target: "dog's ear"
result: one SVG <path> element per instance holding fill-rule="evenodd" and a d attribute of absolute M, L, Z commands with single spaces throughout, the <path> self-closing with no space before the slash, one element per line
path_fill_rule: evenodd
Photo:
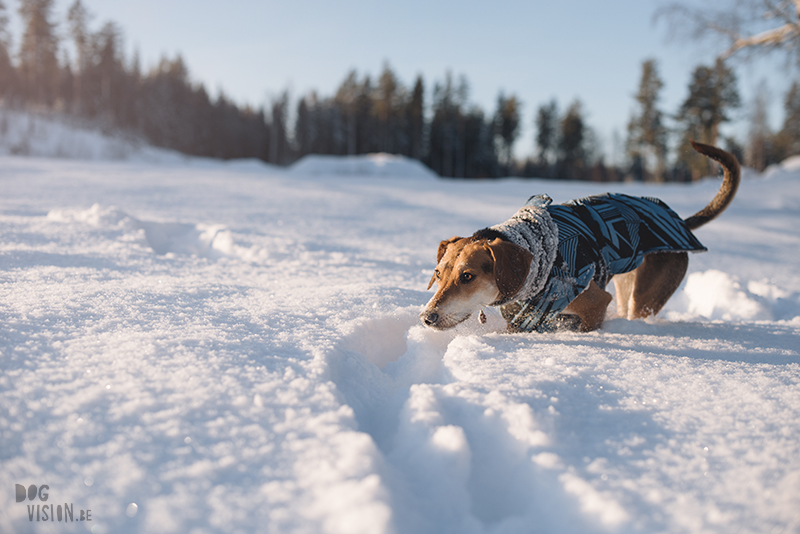
<path fill-rule="evenodd" d="M 427 290 L 431 290 L 430 289 L 433 285 L 436 279 L 436 273 L 435 270 L 431 278 L 427 287 Z"/>
<path fill-rule="evenodd" d="M 461 239 L 461 237 L 455 236 L 448 240 L 444 240 L 440 242 L 437 253 L 437 259 L 436 261 L 437 265 L 440 263 L 442 258 L 446 252 L 448 246 L 453 243 Z M 436 279 L 436 275 L 435 270 L 427 287 L 428 291 L 432 286 Z"/>
<path fill-rule="evenodd" d="M 446 252 L 448 246 L 463 238 L 458 236 L 454 236 L 448 240 L 444 240 L 440 242 L 437 253 L 437 266 Z"/>
<path fill-rule="evenodd" d="M 494 276 L 500 294 L 504 297 L 512 297 L 521 290 L 527 278 L 532 260 L 532 256 L 530 252 L 515 244 L 496 238 L 486 245 L 494 261 Z"/>

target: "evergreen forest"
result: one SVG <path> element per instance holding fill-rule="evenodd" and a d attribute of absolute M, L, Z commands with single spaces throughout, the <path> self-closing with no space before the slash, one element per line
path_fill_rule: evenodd
<path fill-rule="evenodd" d="M 785 123 L 779 131 L 771 131 L 766 120 L 767 96 L 758 96 L 750 114 L 748 139 L 722 138 L 719 126 L 732 120 L 733 112 L 742 106 L 734 70 L 721 59 L 710 65 L 696 65 L 680 109 L 664 110 L 658 105 L 663 84 L 655 58 L 643 61 L 632 114 L 624 137 L 624 161 L 610 162 L 587 119 L 583 104 L 577 100 L 564 105 L 555 100 L 535 106 L 532 120 L 535 142 L 533 155 L 522 161 L 515 159 L 513 150 L 522 125 L 522 103 L 516 95 L 499 93 L 495 108 L 487 111 L 470 101 L 469 80 L 448 72 L 430 86 L 421 75 L 406 85 L 386 63 L 378 76 L 347 72 L 334 95 L 311 93 L 293 98 L 286 90 L 259 109 L 237 104 L 220 92 L 212 97 L 202 83 L 194 82 L 182 57 L 164 57 L 154 66 L 144 70 L 137 54 L 125 57 L 122 28 L 112 21 L 92 28 L 92 15 L 80 0 L 74 0 L 64 20 L 55 20 L 52 0 L 16 0 L 24 31 L 15 46 L 8 31 L 8 5 L 0 0 L 0 104 L 35 113 L 58 114 L 138 137 L 155 146 L 178 150 L 184 154 L 222 158 L 254 158 L 285 166 L 309 154 L 353 155 L 380 152 L 404 155 L 421 161 L 442 177 L 481 178 L 513 176 L 602 181 L 689 181 L 713 171 L 706 160 L 687 148 L 689 138 L 732 150 L 746 165 L 760 169 L 800 152 L 800 85 L 796 81 L 783 97 Z"/>

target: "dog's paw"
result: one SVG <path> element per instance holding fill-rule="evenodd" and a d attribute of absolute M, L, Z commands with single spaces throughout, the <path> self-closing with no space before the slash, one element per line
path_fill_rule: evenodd
<path fill-rule="evenodd" d="M 553 331 L 567 331 L 578 332 L 582 330 L 582 323 L 581 319 L 578 315 L 563 313 L 556 317 L 555 321 L 553 321 L 552 326 Z"/>

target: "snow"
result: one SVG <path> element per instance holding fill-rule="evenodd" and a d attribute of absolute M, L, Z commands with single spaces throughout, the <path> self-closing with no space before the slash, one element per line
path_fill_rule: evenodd
<path fill-rule="evenodd" d="M 792 173 L 800 170 L 800 155 L 793 156 L 776 165 L 772 165 L 766 169 L 764 174 L 769 177 L 775 174 L 788 173 Z"/>
<path fill-rule="evenodd" d="M 362 156 L 309 155 L 302 158 L 290 167 L 289 172 L 293 174 L 319 176 L 330 175 L 410 177 L 425 177 L 432 178 L 437 175 L 422 163 L 404 156 L 381 153 L 375 153 Z"/>
<path fill-rule="evenodd" d="M 432 293 L 426 291 L 439 241 L 505 220 L 533 193 L 548 193 L 558 202 L 607 190 L 609 185 L 528 180 L 470 181 L 439 180 L 401 167 L 377 181 L 343 173 L 340 162 L 311 171 L 284 171 L 254 163 L 87 161 L 0 156 L 0 488 L 0 532 L 186 533 L 192 532 L 425 533 L 614 533 L 797 532 L 800 528 L 800 353 L 800 171 L 786 168 L 744 182 L 730 210 L 696 233 L 710 252 L 691 256 L 688 277 L 660 317 L 643 322 L 612 318 L 596 333 L 506 334 L 498 311 L 488 308 L 486 325 L 471 319 L 451 332 L 424 329 L 416 316 Z M 613 184 L 613 191 L 661 197 L 680 214 L 690 216 L 712 198 L 720 181 L 711 178 L 693 186 Z M 37 522 L 35 506 L 66 503 L 91 512 L 91 522 Z M 14 485 L 48 485 L 49 501 L 15 502 Z M 343 165 L 352 169 L 375 166 L 368 158 Z"/>
<path fill-rule="evenodd" d="M 119 134 L 110 135 L 91 127 L 78 125 L 77 119 L 46 114 L 40 116 L 27 112 L 17 111 L 0 105 L 0 155 L 19 155 L 43 157 L 53 157 L 86 160 L 132 160 L 165 163 L 184 162 L 187 158 L 183 155 L 174 151 L 147 146 L 143 141 Z"/>

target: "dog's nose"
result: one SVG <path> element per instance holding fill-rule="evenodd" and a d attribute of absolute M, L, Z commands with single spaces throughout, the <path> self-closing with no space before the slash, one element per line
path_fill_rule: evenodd
<path fill-rule="evenodd" d="M 430 326 L 436 324 L 439 318 L 438 314 L 434 312 L 429 312 L 431 313 L 423 314 L 423 318 L 422 318 L 425 325 Z"/>

